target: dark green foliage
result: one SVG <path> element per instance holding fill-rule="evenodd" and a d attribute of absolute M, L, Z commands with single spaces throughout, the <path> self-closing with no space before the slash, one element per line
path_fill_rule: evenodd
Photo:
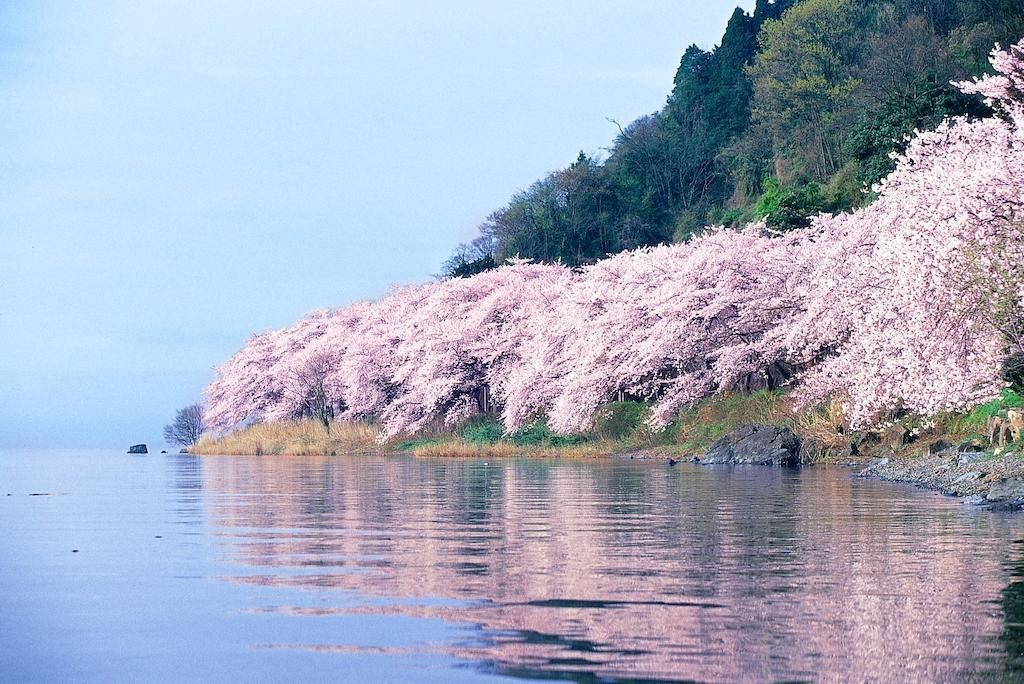
<path fill-rule="evenodd" d="M 458 431 L 458 436 L 467 441 L 478 445 L 502 442 L 509 442 L 519 446 L 538 446 L 542 447 L 571 446 L 588 441 L 588 435 L 558 435 L 551 432 L 545 421 L 539 420 L 510 436 L 506 436 L 504 427 L 495 415 L 489 414 L 481 414 L 468 419 Z"/>
<path fill-rule="evenodd" d="M 495 240 L 485 233 L 470 242 L 459 246 L 455 252 L 443 265 L 443 276 L 448 278 L 455 277 L 468 277 L 496 267 L 497 263 L 495 259 Z"/>
<path fill-rule="evenodd" d="M 1024 354 L 1016 353 L 1007 356 L 1004 362 L 1003 371 L 1003 379 L 1010 383 L 1012 389 L 1019 393 L 1024 393 Z"/>
<path fill-rule="evenodd" d="M 682 55 L 665 108 L 622 127 L 604 162 L 581 153 L 573 165 L 553 173 L 513 197 L 480 227 L 481 237 L 464 246 L 445 264 L 445 276 L 471 275 L 517 256 L 573 266 L 592 262 L 616 251 L 688 239 L 710 225 L 737 225 L 763 216 L 773 229 L 786 230 L 807 224 L 815 213 L 844 211 L 871 201 L 866 190 L 893 169 L 892 153 L 904 150 L 906 137 L 916 129 L 932 129 L 949 116 L 986 114 L 980 99 L 961 95 L 948 82 L 981 73 L 988 67 L 986 58 L 994 43 L 1010 44 L 1024 35 L 1024 0 L 757 0 L 754 12 L 734 11 L 720 45 L 709 51 L 691 45 Z"/>
<path fill-rule="evenodd" d="M 480 230 L 494 240 L 496 260 L 500 262 L 514 256 L 552 262 L 559 261 L 571 265 L 589 263 L 621 248 L 616 237 L 609 228 L 609 218 L 614 201 L 607 187 L 605 175 L 598 164 L 581 152 L 576 162 L 567 169 L 554 173 L 513 197 L 508 206 L 492 215 Z"/>
<path fill-rule="evenodd" d="M 594 431 L 595 435 L 602 439 L 617 440 L 632 436 L 642 424 L 647 412 L 647 408 L 645 404 L 633 401 L 619 401 L 602 406 L 595 414 Z"/>
<path fill-rule="evenodd" d="M 496 267 L 496 263 L 493 255 L 488 254 L 471 260 L 460 260 L 452 264 L 450 268 L 445 272 L 448 277 L 468 277 L 492 269 Z"/>
<path fill-rule="evenodd" d="M 932 90 L 926 92 L 920 99 L 907 102 L 894 99 L 887 100 L 876 109 L 864 113 L 852 129 L 846 143 L 849 155 L 857 162 L 857 180 L 864 188 L 869 188 L 886 176 L 896 167 L 892 152 L 901 153 L 906 149 L 906 143 L 915 130 L 930 130 L 938 126 L 944 119 L 956 116 L 982 117 L 988 113 L 984 104 L 978 99 L 965 96 L 949 86 L 936 85 Z"/>
<path fill-rule="evenodd" d="M 767 179 L 764 184 L 764 193 L 756 206 L 755 215 L 759 218 L 764 218 L 768 227 L 774 230 L 784 231 L 808 226 L 812 216 L 826 210 L 827 205 L 819 185 L 812 181 L 799 186 L 782 187 L 776 179 Z"/>
<path fill-rule="evenodd" d="M 587 441 L 587 435 L 558 435 L 551 432 L 545 421 L 539 420 L 513 435 L 511 441 L 518 446 L 549 446 L 553 447 L 577 445 Z"/>
<path fill-rule="evenodd" d="M 465 440 L 479 444 L 494 443 L 500 441 L 504 434 L 504 427 L 496 417 L 490 414 L 482 414 L 471 418 L 463 425 L 460 431 L 460 436 Z"/>

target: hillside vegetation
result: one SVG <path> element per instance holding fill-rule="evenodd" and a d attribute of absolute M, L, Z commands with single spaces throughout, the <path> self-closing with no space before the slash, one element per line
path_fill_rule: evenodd
<path fill-rule="evenodd" d="M 987 55 L 993 44 L 1008 45 L 1024 35 L 1024 0 L 759 0 L 752 15 L 737 8 L 718 47 L 707 52 L 693 45 L 684 52 L 664 109 L 622 126 L 605 159 L 584 155 L 514 195 L 479 227 L 480 237 L 459 247 L 443 269 L 448 276 L 463 276 L 492 268 L 513 256 L 574 266 L 589 263 L 615 252 L 687 239 L 708 225 L 738 226 L 764 217 L 770 228 L 784 230 L 809 225 L 808 217 L 822 211 L 834 213 L 865 205 L 872 200 L 871 186 L 896 168 L 891 153 L 902 152 L 913 131 L 934 129 L 947 116 L 989 114 L 982 101 L 963 94 L 949 83 L 983 73 L 988 68 Z"/>

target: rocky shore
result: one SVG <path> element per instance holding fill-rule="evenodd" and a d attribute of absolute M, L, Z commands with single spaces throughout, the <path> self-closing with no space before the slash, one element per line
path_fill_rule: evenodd
<path fill-rule="evenodd" d="M 1019 510 L 1024 508 L 1024 457 L 1008 445 L 992 451 L 985 450 L 978 441 L 968 441 L 955 445 L 939 439 L 916 453 L 870 458 L 843 462 L 863 467 L 857 475 L 919 486 L 962 498 L 964 502 L 997 510 Z M 819 461 L 820 447 L 811 440 L 802 440 L 787 428 L 761 424 L 750 424 L 742 427 L 718 439 L 703 454 L 690 458 L 693 462 L 701 464 L 740 464 L 790 466 L 806 465 Z M 994 435 L 994 441 L 999 442 L 999 435 Z"/>
<path fill-rule="evenodd" d="M 959 447 L 951 447 L 910 457 L 874 459 L 858 474 L 863 477 L 873 477 L 889 481 L 908 483 L 963 498 L 965 502 L 1000 510 L 1019 510 L 1024 507 L 1024 458 L 1016 452 L 993 455 L 987 452 Z"/>

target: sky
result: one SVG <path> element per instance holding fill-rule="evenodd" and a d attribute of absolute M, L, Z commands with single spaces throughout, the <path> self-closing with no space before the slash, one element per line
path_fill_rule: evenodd
<path fill-rule="evenodd" d="M 613 119 L 625 123 L 662 107 L 686 46 L 714 47 L 736 5 L 752 10 L 754 0 L 652 0 L 640 3 L 600 0 L 381 2 L 128 1 L 99 3 L 6 1 L 0 4 L 0 339 L 0 447 L 121 447 L 138 442 L 161 445 L 161 429 L 181 406 L 196 402 L 218 366 L 255 331 L 286 325 L 310 310 L 380 296 L 391 283 L 431 279 L 457 244 L 475 236 L 475 227 L 517 191 L 574 160 L 580 150 L 597 155 L 615 139 Z"/>

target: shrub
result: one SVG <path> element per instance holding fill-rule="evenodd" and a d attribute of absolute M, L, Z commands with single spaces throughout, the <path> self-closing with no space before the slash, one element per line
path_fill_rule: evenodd
<path fill-rule="evenodd" d="M 464 423 L 460 431 L 461 437 L 466 441 L 478 444 L 492 444 L 502 440 L 504 433 L 504 427 L 494 415 L 483 414 L 472 417 Z"/>
<path fill-rule="evenodd" d="M 552 433 L 545 420 L 541 419 L 536 421 L 513 435 L 510 441 L 519 446 L 569 446 L 581 444 L 587 441 L 587 436 L 578 434 L 568 435 L 560 435 Z"/>
<path fill-rule="evenodd" d="M 633 435 L 642 424 L 647 416 L 648 408 L 645 404 L 633 401 L 616 401 L 599 408 L 595 414 L 594 423 L 594 434 L 601 439 L 619 440 Z"/>

